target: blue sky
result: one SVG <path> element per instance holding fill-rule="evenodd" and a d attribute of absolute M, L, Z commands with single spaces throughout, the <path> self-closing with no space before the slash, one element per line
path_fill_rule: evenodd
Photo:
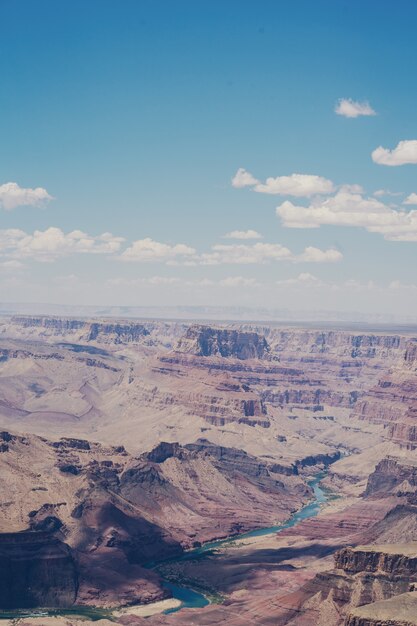
<path fill-rule="evenodd" d="M 417 4 L 409 1 L 275 1 L 87 0 L 0 0 L 0 58 L 1 86 L 0 146 L 0 285 L 1 300 L 101 304 L 236 304 L 414 314 L 416 303 L 417 204 L 403 204 L 417 189 L 417 85 L 413 78 L 417 59 L 415 35 Z M 334 112 L 343 98 L 352 109 L 376 113 L 351 117 Z M 241 167 L 258 182 L 245 186 L 231 180 Z M 222 238 L 228 233 L 249 231 L 257 231 L 261 239 Z M 301 196 L 300 186 L 309 185 L 308 196 Z M 398 195 L 372 195 L 382 189 Z M 265 186 L 268 177 L 278 180 Z M 310 178 L 294 179 L 294 173 Z"/>

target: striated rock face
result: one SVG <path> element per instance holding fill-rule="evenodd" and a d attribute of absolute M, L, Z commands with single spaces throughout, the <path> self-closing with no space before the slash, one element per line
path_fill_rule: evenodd
<path fill-rule="evenodd" d="M 174 448 L 179 444 L 171 444 L 174 453 L 172 455 L 178 458 L 182 458 L 184 448 L 197 456 L 210 459 L 221 472 L 228 474 L 240 473 L 252 478 L 269 477 L 269 472 L 267 466 L 254 456 L 250 455 L 241 449 L 231 448 L 215 445 L 206 439 L 202 438 L 191 444 L 187 444 L 183 447 Z M 157 450 L 168 444 L 161 443 L 156 449 Z M 149 454 L 154 454 L 155 450 Z"/>
<path fill-rule="evenodd" d="M 306 616 L 311 616 L 306 624 L 318 624 L 322 626 L 340 626 L 344 623 L 357 623 L 345 621 L 346 616 L 359 614 L 360 609 L 356 609 L 352 614 L 352 609 L 395 597 L 408 592 L 410 587 L 417 579 L 417 543 L 410 544 L 374 545 L 343 548 L 335 553 L 335 569 L 327 572 L 321 572 L 305 585 L 299 593 L 300 602 L 298 611 Z M 395 626 L 396 622 L 381 622 L 377 625 L 386 623 Z"/>
<path fill-rule="evenodd" d="M 121 433 L 134 432 L 139 422 L 137 414 L 156 414 L 156 421 L 165 419 L 171 429 L 174 415 L 184 415 L 183 426 L 190 416 L 198 429 L 202 418 L 214 429 L 222 429 L 231 424 L 270 428 L 274 420 L 303 417 L 332 422 L 345 410 L 355 409 L 364 399 L 365 394 L 405 350 L 407 342 L 404 336 L 295 329 L 280 329 L 266 326 L 181 324 L 177 323 L 119 321 L 17 316 L 0 325 L 0 336 L 4 339 L 0 354 L 0 412 L 9 418 L 24 416 L 25 430 L 48 435 L 53 427 L 57 435 L 67 434 L 61 416 L 74 428 L 70 433 L 84 436 L 91 432 L 110 433 L 116 410 L 128 426 Z M 398 419 L 396 437 L 410 440 L 413 436 L 409 422 Z M 412 345 L 408 351 L 407 363 L 412 359 Z M 8 420 L 4 425 L 14 427 Z"/>
<path fill-rule="evenodd" d="M 396 458 L 389 457 L 381 460 L 377 465 L 374 472 L 369 476 L 365 493 L 366 497 L 380 498 L 389 497 L 393 495 L 409 495 L 417 492 L 417 463 Z"/>
<path fill-rule="evenodd" d="M 68 545 L 48 533 L 40 532 L 0 533 L 0 609 L 29 608 L 41 606 L 52 607 L 64 607 L 72 605 L 75 601 L 78 590 L 78 578 L 76 565 L 71 550 Z"/>
<path fill-rule="evenodd" d="M 37 317 L 15 316 L 11 321 L 13 325 L 29 330 L 33 329 L 47 336 L 53 335 L 58 336 L 68 336 L 75 335 L 79 341 L 120 344 L 139 342 L 142 338 L 150 334 L 149 331 L 144 324 L 131 322 L 122 324 L 120 323 L 92 322 L 87 320 L 82 320 L 48 317 L 41 316 Z"/>
<path fill-rule="evenodd" d="M 400 352 L 404 350 L 407 339 L 403 336 L 395 334 L 370 333 L 366 334 L 358 332 L 354 333 L 346 331 L 284 328 L 277 328 L 264 325 L 242 324 L 242 329 L 263 333 L 267 339 L 273 352 L 288 354 L 307 354 L 336 355 L 340 357 L 350 357 L 356 359 L 389 359 L 396 358 Z"/>
<path fill-rule="evenodd" d="M 86 324 L 85 320 L 80 320 L 39 316 L 35 317 L 25 316 L 14 316 L 11 320 L 12 323 L 23 328 L 29 328 L 52 329 L 58 334 L 64 334 L 70 331 L 78 331 L 85 328 Z"/>
<path fill-rule="evenodd" d="M 175 352 L 158 358 L 152 371 L 154 385 L 141 396 L 144 403 L 155 406 L 182 406 L 188 414 L 199 416 L 212 425 L 220 427 L 232 422 L 253 426 L 257 425 L 266 428 L 270 426 L 266 405 L 258 392 L 247 383 L 240 380 L 239 374 L 235 376 L 229 371 L 244 369 L 244 377 L 253 371 L 253 361 L 248 361 L 243 365 L 240 359 L 227 359 L 220 357 L 195 357 L 194 355 Z"/>
<path fill-rule="evenodd" d="M 417 340 L 414 339 L 407 343 L 406 349 L 404 357 L 405 366 L 413 371 L 417 371 Z"/>
<path fill-rule="evenodd" d="M 190 353 L 199 356 L 212 356 L 231 357 L 244 360 L 249 359 L 264 359 L 270 357 L 270 349 L 265 337 L 254 332 L 247 332 L 196 325 L 188 328 L 184 336 L 179 340 L 176 350 L 180 352 Z"/>
<path fill-rule="evenodd" d="M 409 544 L 393 544 L 395 545 L 380 546 L 374 545 L 367 547 L 361 547 L 353 548 L 347 547 L 335 553 L 335 568 L 343 570 L 346 574 L 355 574 L 369 572 L 375 573 L 378 572 L 397 576 L 398 577 L 407 577 L 411 579 L 417 575 L 417 545 Z"/>
<path fill-rule="evenodd" d="M 149 332 L 143 324 L 132 323 L 128 324 L 91 323 L 88 330 L 87 341 L 99 341 L 104 338 L 107 341 L 114 342 L 115 344 L 130 343 L 138 342 L 143 336 L 149 335 Z"/>
<path fill-rule="evenodd" d="M 410 449 L 417 449 L 417 340 L 411 340 L 406 343 L 405 351 L 400 362 L 379 380 L 376 386 L 372 387 L 364 397 L 357 404 L 354 411 L 354 417 L 386 426 L 386 437 L 404 447 Z"/>

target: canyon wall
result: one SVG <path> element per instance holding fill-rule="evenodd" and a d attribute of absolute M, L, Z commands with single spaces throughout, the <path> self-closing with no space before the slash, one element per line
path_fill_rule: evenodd
<path fill-rule="evenodd" d="M 22 532 L 0 534 L 0 609 L 5 610 L 15 608 L 30 608 L 42 606 L 53 607 L 64 607 L 71 606 L 75 601 L 78 591 L 78 577 L 76 564 L 71 550 L 68 545 L 46 532 Z"/>

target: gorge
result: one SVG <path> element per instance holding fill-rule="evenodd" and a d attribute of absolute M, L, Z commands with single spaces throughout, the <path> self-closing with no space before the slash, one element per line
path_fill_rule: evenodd
<path fill-rule="evenodd" d="M 0 507 L 0 575 L 4 581 L 0 607 L 5 611 L 49 609 L 49 616 L 22 616 L 22 624 L 78 624 L 80 611 L 87 620 L 123 624 L 232 624 L 371 625 L 368 607 L 375 603 L 379 615 L 391 614 L 397 597 L 407 594 L 406 607 L 413 606 L 417 566 L 417 471 L 414 416 L 417 403 L 417 340 L 410 329 L 369 333 L 253 324 L 208 324 L 171 321 L 84 319 L 20 316 L 0 319 L 0 467 L 5 494 Z M 178 587 L 196 591 L 190 606 L 169 600 Z"/>

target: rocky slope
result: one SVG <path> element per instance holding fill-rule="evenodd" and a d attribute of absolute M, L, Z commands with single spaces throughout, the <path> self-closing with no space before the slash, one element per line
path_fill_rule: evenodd
<path fill-rule="evenodd" d="M 345 623 L 346 626 L 415 626 L 417 623 L 417 592 L 409 592 L 394 597 L 384 601 L 380 601 L 359 607 L 350 611 Z"/>
<path fill-rule="evenodd" d="M 254 325 L 214 325 L 18 316 L 0 323 L 0 469 L 7 497 L 0 504 L 0 532 L 0 556 L 0 577 L 11 561 L 23 563 L 35 554 L 34 579 L 30 583 L 34 595 L 30 597 L 19 573 L 2 599 L 24 597 L 27 603 L 78 603 L 107 605 L 159 599 L 166 594 L 157 575 L 143 567 L 151 561 L 181 554 L 184 549 L 208 540 L 274 524 L 286 518 L 312 495 L 305 482 L 308 475 L 336 460 L 325 483 L 344 497 L 326 512 L 259 544 L 230 550 L 230 554 L 207 562 L 206 574 L 219 580 L 228 602 L 198 612 L 198 624 L 228 623 L 241 626 L 249 614 L 254 623 L 340 626 L 345 619 L 366 619 L 355 606 L 377 601 L 389 602 L 398 594 L 404 594 L 415 578 L 413 543 L 417 538 L 417 465 L 414 447 L 417 342 L 410 335 L 289 329 Z M 195 624 L 195 613 L 183 611 L 174 616 L 149 618 L 148 624 Z M 47 583 L 54 575 L 56 587 Z M 337 552 L 333 569 L 331 554 Z"/>
<path fill-rule="evenodd" d="M 148 454 L 135 458 L 128 454 L 123 447 L 107 447 L 84 440 L 67 438 L 55 441 L 3 432 L 0 465 L 4 491 L 9 496 L 0 505 L 0 577 L 4 584 L 0 598 L 0 607 L 22 606 L 67 606 L 73 603 L 104 605 L 146 602 L 164 597 L 168 592 L 161 588 L 157 575 L 143 567 L 147 562 L 180 555 L 184 549 L 205 541 L 283 520 L 312 494 L 297 476 L 277 476 L 260 460 L 238 450 L 216 447 L 203 439 L 186 447 L 175 444 L 161 444 Z"/>

